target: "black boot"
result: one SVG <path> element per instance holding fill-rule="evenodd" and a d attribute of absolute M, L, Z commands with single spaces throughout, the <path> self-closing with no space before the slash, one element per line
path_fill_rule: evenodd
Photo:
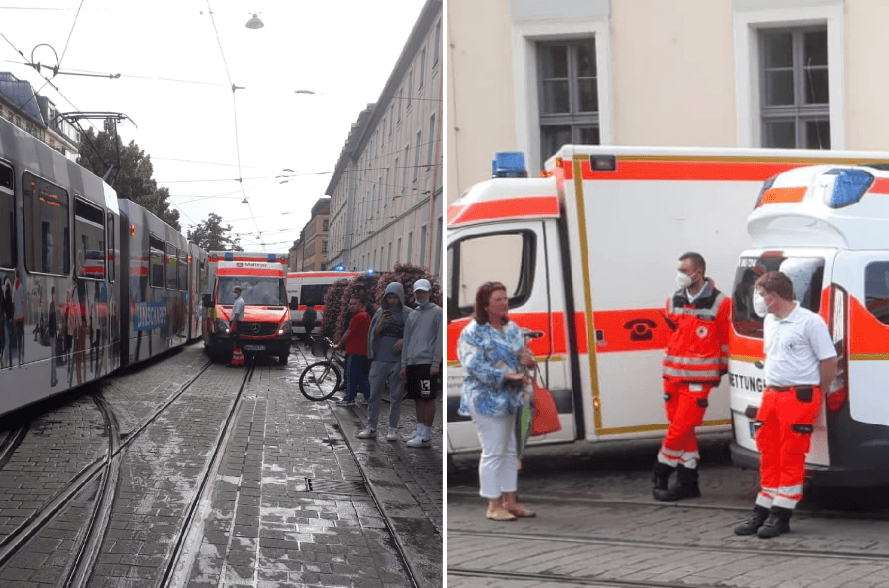
<path fill-rule="evenodd" d="M 677 484 L 666 490 L 654 490 L 654 499 L 661 501 L 676 501 L 685 498 L 693 498 L 700 497 L 700 492 L 698 482 L 698 472 L 696 468 L 692 469 L 679 465 L 677 468 Z"/>
<path fill-rule="evenodd" d="M 790 531 L 789 522 L 793 512 L 792 509 L 772 506 L 767 519 L 757 532 L 758 538 L 773 538 Z"/>
<path fill-rule="evenodd" d="M 658 491 L 664 492 L 667 491 L 669 484 L 669 478 L 675 469 L 668 465 L 660 462 L 656 462 L 652 472 L 653 489 L 653 493 L 656 499 Z"/>
<path fill-rule="evenodd" d="M 743 536 L 756 534 L 759 529 L 766 520 L 770 513 L 769 509 L 762 506 L 756 505 L 753 510 L 753 515 L 745 522 L 735 527 L 734 534 Z"/>

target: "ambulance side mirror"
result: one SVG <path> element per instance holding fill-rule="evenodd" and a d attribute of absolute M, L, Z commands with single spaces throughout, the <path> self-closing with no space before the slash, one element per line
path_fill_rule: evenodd
<path fill-rule="evenodd" d="M 202 300 L 204 307 L 208 308 L 213 306 L 213 299 L 212 294 L 206 293 L 205 293 Z"/>
<path fill-rule="evenodd" d="M 289 306 L 290 310 L 297 310 L 299 305 L 299 300 L 297 296 L 292 296 L 294 297 L 291 297 Z"/>

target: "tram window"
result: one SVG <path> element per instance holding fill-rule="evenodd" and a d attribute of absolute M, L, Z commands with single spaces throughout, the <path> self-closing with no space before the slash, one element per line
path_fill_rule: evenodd
<path fill-rule="evenodd" d="M 480 285 L 488 281 L 497 281 L 503 283 L 507 289 L 510 307 L 519 306 L 527 300 L 531 293 L 535 278 L 534 273 L 536 249 L 536 238 L 534 232 L 523 230 L 518 231 L 481 235 L 464 239 L 451 246 L 449 253 L 449 272 L 454 274 L 449 281 L 450 290 L 448 295 L 449 315 L 451 319 L 468 316 L 472 313 L 476 293 Z M 480 259 L 489 259 L 497 257 L 498 263 L 494 266 L 476 263 Z M 456 301 L 456 311 L 451 310 L 452 301 Z"/>
<path fill-rule="evenodd" d="M 113 214 L 108 213 L 107 218 L 107 239 L 108 243 L 107 256 L 106 258 L 108 263 L 107 268 L 108 278 L 109 282 L 114 282 L 116 278 L 115 273 L 115 262 L 117 258 L 117 254 L 115 250 L 115 242 L 114 238 L 115 232 L 114 228 L 115 226 Z"/>
<path fill-rule="evenodd" d="M 150 234 L 149 239 L 149 256 L 150 286 L 156 288 L 164 288 L 164 242 Z"/>
<path fill-rule="evenodd" d="M 178 250 L 178 286 L 180 290 L 188 290 L 188 256 L 187 251 L 182 250 Z"/>
<path fill-rule="evenodd" d="M 865 269 L 865 302 L 867 310 L 878 320 L 882 323 L 889 325 L 889 262 L 875 262 L 867 265 Z"/>
<path fill-rule="evenodd" d="M 756 280 L 765 273 L 771 271 L 780 271 L 788 275 L 793 283 L 795 300 L 799 301 L 802 306 L 816 313 L 820 312 L 821 292 L 824 270 L 824 258 L 746 257 L 741 259 L 736 274 L 734 284 L 732 321 L 736 332 L 741 335 L 761 339 L 763 335 L 763 317 L 758 316 L 753 309 L 752 299 Z"/>
<path fill-rule="evenodd" d="M 178 288 L 177 283 L 178 272 L 177 271 L 177 261 L 176 248 L 166 242 L 166 255 L 165 260 L 166 270 L 166 288 L 169 290 L 175 290 Z"/>
<path fill-rule="evenodd" d="M 0 267 L 9 268 L 14 268 L 17 262 L 16 247 L 15 212 L 14 187 L 14 177 L 12 168 L 0 163 L 0 235 L 4 235 L 0 239 Z"/>
<path fill-rule="evenodd" d="M 68 246 L 69 230 L 68 210 L 69 204 L 68 192 L 59 186 L 26 172 L 23 176 L 22 186 L 24 211 L 25 249 L 25 263 L 28 271 L 62 275 L 68 275 L 70 271 L 70 254 Z"/>
<path fill-rule="evenodd" d="M 76 261 L 75 270 L 79 278 L 105 279 L 105 233 L 102 210 L 76 198 L 75 203 L 75 257 Z"/>

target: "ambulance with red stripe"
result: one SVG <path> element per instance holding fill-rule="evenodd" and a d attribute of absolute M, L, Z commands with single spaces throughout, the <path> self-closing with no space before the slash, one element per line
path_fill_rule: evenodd
<path fill-rule="evenodd" d="M 213 355 L 228 359 L 231 355 L 233 344 L 231 336 L 231 313 L 236 296 L 233 292 L 234 286 L 241 286 L 245 307 L 245 314 L 240 333 L 242 351 L 247 355 L 268 355 L 277 357 L 281 366 L 288 362 L 291 344 L 291 310 L 295 305 L 289 304 L 285 284 L 287 256 L 283 254 L 215 251 L 208 254 L 209 282 L 213 291 L 204 294 L 203 301 L 207 313 L 204 334 L 205 348 Z"/>
<path fill-rule="evenodd" d="M 447 411 L 449 453 L 479 450 L 475 426 L 458 412 L 462 373 L 457 354 L 458 335 L 471 318 L 476 290 L 485 281 L 496 280 L 507 285 L 511 319 L 532 334 L 529 345 L 539 364 L 542 379 L 555 398 L 562 427 L 560 432 L 530 439 L 531 443 L 662 438 L 667 426 L 661 383 L 662 361 L 670 328 L 665 316 L 667 299 L 674 293 L 677 258 L 688 250 L 701 253 L 707 261 L 707 274 L 726 295 L 731 295 L 740 252 L 751 245 L 744 224 L 763 182 L 779 173 L 816 163 L 857 160 L 861 154 L 822 151 L 740 149 L 657 148 L 568 145 L 547 161 L 542 178 L 526 178 L 523 161 L 511 161 L 522 154 L 497 154 L 491 179 L 472 187 L 448 208 L 447 357 Z M 731 426 L 728 378 L 720 386 L 712 392 L 701 433 L 728 436 Z"/>
<path fill-rule="evenodd" d="M 734 428 L 734 441 L 731 448 L 735 463 L 756 468 L 759 459 L 755 443 L 755 417 L 765 385 L 763 366 L 763 320 L 752 309 L 753 282 L 766 271 L 784 271 L 793 280 L 795 298 L 803 306 L 823 316 L 838 351 L 839 368 L 814 427 L 806 468 L 814 482 L 832 485 L 857 486 L 889 484 L 889 357 L 889 171 L 889 166 L 874 163 L 870 165 L 824 165 L 790 170 L 765 182 L 747 224 L 753 246 L 741 253 L 733 285 L 734 309 L 730 356 L 731 412 Z M 874 158 L 856 158 L 853 162 L 863 164 Z"/>
<path fill-rule="evenodd" d="M 309 305 L 313 305 L 317 313 L 317 321 L 316 326 L 320 324 L 323 316 L 325 296 L 333 283 L 341 279 L 349 279 L 363 274 L 355 272 L 337 271 L 307 271 L 303 272 L 291 272 L 287 273 L 286 286 L 289 300 L 297 299 L 298 306 L 291 314 L 292 327 L 294 337 L 300 338 L 306 332 L 302 323 L 305 310 Z"/>

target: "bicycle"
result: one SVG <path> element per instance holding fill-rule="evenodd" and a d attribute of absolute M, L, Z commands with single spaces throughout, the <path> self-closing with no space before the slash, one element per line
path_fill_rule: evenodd
<path fill-rule="evenodd" d="M 330 355 L 327 359 L 310 364 L 303 371 L 299 379 L 299 389 L 306 398 L 313 401 L 320 401 L 329 399 L 339 390 L 345 371 L 345 360 L 343 355 L 333 348 L 333 343 L 329 338 L 325 338 Z"/>

